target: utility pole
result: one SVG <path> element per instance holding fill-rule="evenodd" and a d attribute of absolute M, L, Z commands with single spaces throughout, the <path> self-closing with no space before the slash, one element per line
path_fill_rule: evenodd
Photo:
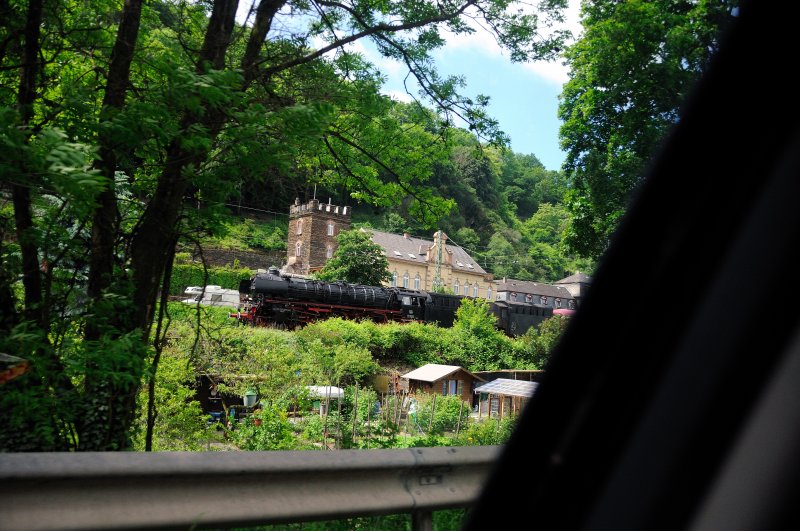
<path fill-rule="evenodd" d="M 433 281 L 433 285 L 434 291 L 442 286 L 441 272 L 442 256 L 443 249 L 442 236 L 442 231 L 438 230 L 436 234 L 436 240 L 437 250 L 435 262 L 436 266 L 435 269 L 435 273 Z"/>

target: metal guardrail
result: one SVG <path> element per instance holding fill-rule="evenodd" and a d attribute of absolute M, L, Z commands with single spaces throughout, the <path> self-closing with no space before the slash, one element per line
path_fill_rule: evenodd
<path fill-rule="evenodd" d="M 373 450 L 240 452 L 78 453 L 0 453 L 0 484 L 3 490 L 0 505 L 0 530 L 203 528 L 292 523 L 411 512 L 415 529 L 430 529 L 430 511 L 469 506 L 475 500 L 499 453 L 499 446 L 474 446 Z"/>

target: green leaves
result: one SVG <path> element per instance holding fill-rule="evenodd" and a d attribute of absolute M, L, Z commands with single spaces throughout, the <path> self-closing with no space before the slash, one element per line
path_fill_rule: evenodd
<path fill-rule="evenodd" d="M 647 163 L 671 125 L 677 121 L 681 103 L 702 71 L 706 61 L 716 48 L 718 31 L 730 17 L 731 8 L 739 2 L 689 2 L 665 0 L 649 2 L 638 0 L 622 2 L 596 0 L 583 3 L 584 36 L 567 50 L 565 57 L 571 69 L 570 80 L 563 88 L 559 113 L 563 124 L 560 131 L 561 144 L 568 151 L 564 167 L 570 179 L 571 191 L 567 198 L 572 220 L 567 241 L 571 248 L 585 257 L 597 258 L 604 252 L 634 190 L 641 181 Z"/>
<path fill-rule="evenodd" d="M 317 276 L 322 280 L 333 281 L 339 281 L 368 285 L 379 285 L 390 280 L 391 276 L 388 267 L 388 261 L 384 255 L 381 247 L 372 242 L 370 233 L 356 229 L 348 231 L 342 231 L 337 237 L 338 246 L 331 257 Z"/>
<path fill-rule="evenodd" d="M 265 34 L 253 33 L 254 25 L 236 26 L 228 36 L 218 16 L 230 2 L 145 2 L 138 25 L 138 3 L 99 1 L 53 0 L 43 11 L 36 66 L 25 63 L 18 37 L 27 23 L 24 9 L 11 8 L 0 29 L 0 40 L 14 45 L 0 47 L 0 175 L 15 186 L 17 215 L 4 218 L 3 232 L 15 230 L 13 219 L 22 219 L 18 246 L 3 244 L 0 262 L 11 265 L 9 280 L 25 273 L 27 314 L 42 309 L 39 334 L 54 341 L 40 349 L 64 365 L 87 390 L 70 390 L 86 420 L 63 416 L 64 423 L 85 437 L 64 446 L 105 449 L 126 447 L 130 416 L 149 353 L 141 338 L 151 322 L 162 278 L 178 242 L 226 232 L 224 211 L 237 195 L 260 209 L 283 208 L 304 187 L 317 183 L 373 205 L 402 205 L 416 226 L 431 227 L 455 208 L 455 201 L 435 192 L 430 181 L 438 161 L 448 157 L 446 127 L 464 117 L 481 137 L 499 143 L 506 141 L 496 122 L 486 114 L 487 99 L 459 97 L 461 79 L 437 76 L 430 54 L 444 43 L 445 32 L 470 33 L 476 17 L 510 49 L 514 59 L 553 56 L 551 45 L 561 37 L 538 39 L 537 26 L 557 16 L 564 2 L 544 1 L 539 17 L 514 11 L 507 0 L 445 0 L 441 2 L 354 0 L 339 2 L 296 2 L 263 22 L 276 25 Z M 380 71 L 357 54 L 343 52 L 344 45 L 362 38 L 374 39 L 383 54 L 399 59 L 421 81 L 423 100 L 437 109 L 397 104 L 380 94 Z M 342 260 L 330 275 L 372 285 L 389 278 L 385 258 L 370 249 L 353 249 L 354 264 Z M 260 360 L 281 368 L 265 388 L 283 389 L 297 360 L 273 342 Z M 356 375 L 368 372 L 364 351 L 340 351 L 340 364 Z M 275 230 L 250 237 L 249 245 L 275 249 L 284 233 Z M 492 181 L 492 164 L 480 162 L 470 174 L 475 190 Z M 25 98 L 18 96 L 20 64 L 32 74 Z M 483 196 L 488 206 L 507 213 L 501 195 Z M 233 355 L 248 338 L 238 338 L 220 349 Z M 37 392 L 48 397 L 54 388 L 44 384 Z M 310 43 L 328 47 L 328 55 L 312 47 Z M 203 352 L 214 350 L 208 337 Z"/>
<path fill-rule="evenodd" d="M 71 141 L 63 130 L 52 127 L 45 128 L 34 136 L 28 138 L 29 130 L 18 126 L 16 113 L 10 109 L 3 109 L 0 114 L 3 121 L 0 127 L 0 170 L 9 182 L 30 187 L 40 193 L 46 193 L 58 196 L 84 211 L 93 205 L 94 196 L 109 183 L 92 167 L 97 149 L 89 145 Z"/>

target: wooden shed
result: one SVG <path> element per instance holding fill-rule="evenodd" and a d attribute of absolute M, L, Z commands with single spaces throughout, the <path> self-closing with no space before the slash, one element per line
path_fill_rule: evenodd
<path fill-rule="evenodd" d="M 407 383 L 409 393 L 423 392 L 428 394 L 457 395 L 464 401 L 471 403 L 474 389 L 476 384 L 485 381 L 479 377 L 459 366 L 428 364 L 401 376 L 402 381 Z"/>

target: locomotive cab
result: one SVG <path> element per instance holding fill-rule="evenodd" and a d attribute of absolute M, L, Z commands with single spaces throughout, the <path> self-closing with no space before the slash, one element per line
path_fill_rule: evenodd
<path fill-rule="evenodd" d="M 424 320 L 425 310 L 425 301 L 427 294 L 423 292 L 417 291 L 399 290 L 397 294 L 397 299 L 400 304 L 400 309 L 403 317 L 409 320 L 413 320 L 420 321 Z"/>

